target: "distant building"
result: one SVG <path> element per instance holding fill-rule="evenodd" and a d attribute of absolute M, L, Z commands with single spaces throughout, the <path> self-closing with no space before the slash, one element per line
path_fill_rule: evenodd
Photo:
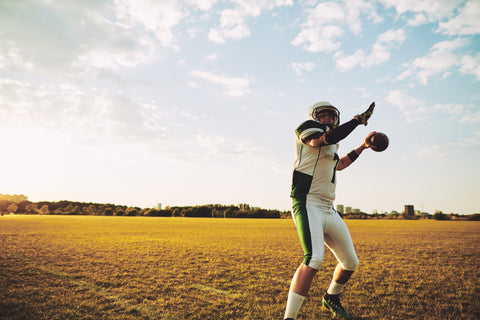
<path fill-rule="evenodd" d="M 352 207 L 347 206 L 346 208 L 345 206 L 345 212 L 343 213 L 347 214 L 351 214 L 352 212 Z"/>
<path fill-rule="evenodd" d="M 415 210 L 415 215 L 418 217 L 428 217 L 429 215 L 429 213 L 420 211 L 421 210 Z"/>
<path fill-rule="evenodd" d="M 415 216 L 415 212 L 414 207 L 413 205 L 405 205 L 404 213 L 406 216 L 410 216 L 411 217 Z"/>
<path fill-rule="evenodd" d="M 158 203 L 156 207 L 157 210 L 162 210 L 162 204 L 160 203 Z"/>

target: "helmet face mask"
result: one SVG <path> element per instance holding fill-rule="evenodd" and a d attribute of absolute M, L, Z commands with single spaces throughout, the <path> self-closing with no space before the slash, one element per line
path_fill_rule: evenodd
<path fill-rule="evenodd" d="M 308 118 L 320 122 L 320 115 L 324 115 L 326 112 L 330 114 L 333 118 L 333 123 L 330 124 L 334 127 L 338 126 L 340 121 L 340 113 L 338 109 L 329 103 L 327 102 L 318 102 L 311 106 L 309 110 Z"/>

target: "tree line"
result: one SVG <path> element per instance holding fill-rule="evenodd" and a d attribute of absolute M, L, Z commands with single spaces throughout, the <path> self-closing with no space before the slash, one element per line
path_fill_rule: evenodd
<path fill-rule="evenodd" d="M 210 204 L 206 205 L 177 207 L 167 207 L 164 209 L 131 207 L 123 205 L 108 204 L 89 203 L 69 201 L 65 200 L 53 202 L 46 201 L 36 202 L 26 201 L 16 202 L 5 200 L 0 200 L 0 213 L 5 214 L 30 214 L 53 215 L 89 215 L 112 216 L 140 216 L 163 217 L 201 217 L 224 218 L 290 218 L 290 211 L 285 211 L 257 208 L 259 207 L 251 207 L 247 204 L 231 205 Z"/>
<path fill-rule="evenodd" d="M 52 215 L 88 215 L 111 216 L 139 216 L 162 217 L 200 217 L 223 218 L 291 218 L 291 212 L 253 207 L 247 204 L 229 205 L 212 204 L 193 206 L 181 206 L 167 207 L 164 209 L 131 207 L 123 205 L 91 203 L 77 202 L 65 200 L 53 202 L 48 201 L 32 202 L 27 200 L 18 202 L 7 200 L 0 200 L 0 214 L 29 214 Z M 469 220 L 480 221 L 480 214 L 462 215 L 452 213 L 448 214 L 439 211 L 434 214 L 422 217 L 414 216 L 408 216 L 405 214 L 375 214 L 359 213 L 345 214 L 344 219 L 418 219 L 451 220 Z"/>

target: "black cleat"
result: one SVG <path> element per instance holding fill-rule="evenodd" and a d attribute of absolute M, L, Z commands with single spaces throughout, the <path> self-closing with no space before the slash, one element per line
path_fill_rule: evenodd
<path fill-rule="evenodd" d="M 349 319 L 350 317 L 348 313 L 346 311 L 341 304 L 339 297 L 339 295 L 330 295 L 326 293 L 322 300 L 322 304 L 327 308 L 337 317 L 339 317 Z"/>

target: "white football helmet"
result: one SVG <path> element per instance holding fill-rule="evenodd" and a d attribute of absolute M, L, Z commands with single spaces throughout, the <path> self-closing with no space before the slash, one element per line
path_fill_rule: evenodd
<path fill-rule="evenodd" d="M 338 109 L 328 102 L 324 101 L 322 101 L 314 104 L 310 107 L 307 115 L 307 119 L 312 120 L 319 121 L 317 117 L 317 115 L 320 111 L 329 110 L 333 112 L 334 114 L 334 121 L 333 126 L 335 127 L 339 125 L 340 121 L 340 113 Z"/>

